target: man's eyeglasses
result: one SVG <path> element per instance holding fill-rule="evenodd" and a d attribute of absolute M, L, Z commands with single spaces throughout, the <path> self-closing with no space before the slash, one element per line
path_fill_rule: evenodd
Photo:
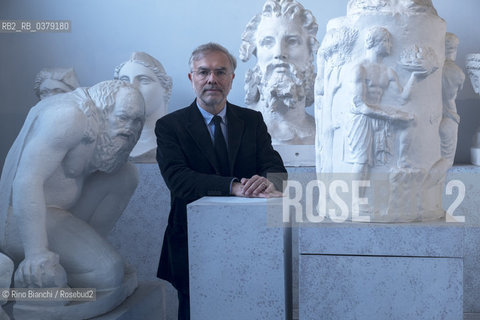
<path fill-rule="evenodd" d="M 216 79 L 222 80 L 226 79 L 226 78 L 233 73 L 229 72 L 228 72 L 224 69 L 218 69 L 214 70 L 206 69 L 199 69 L 195 71 L 191 71 L 199 80 L 203 80 L 206 79 L 212 72 L 214 75 Z"/>

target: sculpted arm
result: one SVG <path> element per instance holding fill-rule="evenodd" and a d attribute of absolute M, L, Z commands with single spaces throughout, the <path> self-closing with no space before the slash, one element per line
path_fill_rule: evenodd
<path fill-rule="evenodd" d="M 391 68 L 389 68 L 388 71 L 389 77 L 389 81 L 394 83 L 396 86 L 401 98 L 401 103 L 404 104 L 409 100 L 411 92 L 413 86 L 416 82 L 417 78 L 421 75 L 421 73 L 416 71 L 411 73 L 411 74 L 404 88 L 400 83 L 397 73 Z"/>
<path fill-rule="evenodd" d="M 76 110 L 72 114 L 72 110 L 66 107 L 54 114 L 42 114 L 35 120 L 25 141 L 23 151 L 18 164 L 16 176 L 12 186 L 12 210 L 18 225 L 25 253 L 25 261 L 34 260 L 39 261 L 43 258 L 50 259 L 52 255 L 48 248 L 48 241 L 46 227 L 47 204 L 46 199 L 47 194 L 45 187 L 49 178 L 61 167 L 62 161 L 69 150 L 80 142 L 83 133 L 78 134 L 78 129 L 82 127 L 82 122 L 75 118 L 76 121 L 72 121 Z"/>
<path fill-rule="evenodd" d="M 366 72 L 365 68 L 363 66 L 359 66 L 355 72 L 354 85 L 354 95 L 353 102 L 352 113 L 357 114 L 362 114 L 369 117 L 382 119 L 389 120 L 394 120 L 409 121 L 413 120 L 413 116 L 405 112 L 395 110 L 389 107 L 368 103 L 367 94 Z"/>

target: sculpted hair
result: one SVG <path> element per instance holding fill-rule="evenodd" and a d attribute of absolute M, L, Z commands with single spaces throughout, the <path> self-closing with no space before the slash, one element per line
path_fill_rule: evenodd
<path fill-rule="evenodd" d="M 248 61 L 252 54 L 256 56 L 256 33 L 262 17 L 284 17 L 290 19 L 290 20 L 299 19 L 302 23 L 303 28 L 308 35 L 308 44 L 310 51 L 312 63 L 314 55 L 319 47 L 319 43 L 316 37 L 318 26 L 311 11 L 306 9 L 299 3 L 294 0 L 267 0 L 264 5 L 261 13 L 254 16 L 247 25 L 242 35 L 242 42 L 239 55 L 240 59 L 245 62 Z"/>
<path fill-rule="evenodd" d="M 36 76 L 34 82 L 34 91 L 37 97 L 40 98 L 40 86 L 45 80 L 50 79 L 60 81 L 72 90 L 72 91 L 79 87 L 79 83 L 75 72 L 73 68 L 43 68 Z"/>
<path fill-rule="evenodd" d="M 126 88 L 130 89 L 139 94 L 137 90 L 131 84 L 124 81 L 116 80 L 107 80 L 99 83 L 87 89 L 88 93 L 95 104 L 100 110 L 107 114 L 112 112 L 114 108 L 115 104 L 116 96 L 118 92 L 121 88 Z"/>
<path fill-rule="evenodd" d="M 129 60 L 122 63 L 115 68 L 114 73 L 114 80 L 118 80 L 120 72 L 123 66 L 128 62 L 132 62 L 140 64 L 148 68 L 154 72 L 156 76 L 164 90 L 164 101 L 167 106 L 171 96 L 172 88 L 172 79 L 166 72 L 162 64 L 156 59 L 152 56 L 144 52 L 133 52 Z"/>
<path fill-rule="evenodd" d="M 228 58 L 233 71 L 235 71 L 237 64 L 236 59 L 226 48 L 221 45 L 217 43 L 212 42 L 208 42 L 210 43 L 203 44 L 199 46 L 193 51 L 189 60 L 189 64 L 190 70 L 193 70 L 193 62 L 198 60 L 202 58 L 205 54 L 212 52 L 221 52 L 225 54 Z"/>
<path fill-rule="evenodd" d="M 453 33 L 447 32 L 445 38 L 445 42 L 446 50 L 456 50 L 459 44 L 459 40 L 457 36 Z"/>
<path fill-rule="evenodd" d="M 370 49 L 376 46 L 380 40 L 385 38 L 389 38 L 391 37 L 390 33 L 386 28 L 378 26 L 375 26 L 368 29 L 367 34 L 365 39 L 365 43 L 366 49 Z"/>

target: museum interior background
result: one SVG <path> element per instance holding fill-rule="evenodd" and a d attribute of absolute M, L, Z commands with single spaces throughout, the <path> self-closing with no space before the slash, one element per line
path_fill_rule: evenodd
<path fill-rule="evenodd" d="M 127 59 L 133 51 L 144 51 L 158 59 L 173 79 L 173 90 L 169 105 L 169 112 L 190 104 L 193 97 L 190 84 L 187 78 L 189 56 L 194 47 L 201 43 L 212 41 L 220 43 L 237 55 L 241 42 L 241 35 L 248 20 L 260 10 L 263 1 L 247 0 L 241 3 L 233 1 L 195 0 L 174 1 L 154 0 L 130 1 L 126 0 L 97 2 L 89 0 L 63 2 L 52 0 L 33 2 L 26 0 L 13 1 L 9 0 L 0 2 L 0 19 L 64 19 L 72 21 L 72 31 L 68 33 L 0 34 L 0 59 L 2 67 L 0 77 L 0 94 L 2 101 L 0 112 L 0 165 L 2 165 L 7 152 L 22 125 L 28 110 L 37 100 L 32 89 L 35 76 L 43 67 L 74 67 L 81 86 L 90 86 L 103 80 L 112 79 L 115 66 Z M 460 41 L 456 63 L 464 69 L 466 53 L 480 52 L 480 37 L 477 29 L 480 4 L 477 0 L 435 0 L 434 5 L 439 14 L 447 23 L 447 31 L 456 34 Z M 477 98 L 467 78 L 463 90 L 458 93 L 457 106 L 461 121 L 456 162 L 468 163 L 471 138 L 480 117 Z M 324 37 L 327 20 L 345 15 L 347 1 L 306 0 L 301 2 L 305 8 L 311 10 L 316 18 L 319 28 L 317 37 L 320 41 Z M 244 73 L 256 63 L 251 59 L 247 63 L 239 62 L 233 87 L 228 99 L 233 103 L 244 106 Z"/>
<path fill-rule="evenodd" d="M 18 34 L 0 33 L 0 95 L 2 99 L 0 110 L 0 166 L 2 166 L 7 152 L 18 133 L 29 110 L 38 100 L 33 91 L 34 77 L 41 69 L 47 67 L 74 67 L 81 86 L 87 87 L 104 80 L 112 79 L 115 66 L 128 59 L 133 51 L 145 51 L 159 60 L 173 80 L 173 90 L 169 105 L 170 112 L 190 104 L 194 96 L 188 78 L 188 59 L 193 48 L 202 43 L 214 41 L 223 45 L 238 57 L 242 34 L 246 24 L 262 7 L 264 1 L 254 0 L 237 1 L 197 0 L 167 1 L 163 0 L 105 0 L 101 1 L 85 0 L 60 1 L 56 0 L 31 1 L 27 0 L 2 0 L 0 4 L 0 20 L 71 20 L 71 33 L 22 33 Z M 126 258 L 143 262 L 138 268 L 139 280 L 154 280 L 169 203 L 168 192 L 162 181 L 162 188 L 150 191 L 145 186 L 155 185 L 160 175 L 157 168 L 156 175 L 144 175 L 136 193 L 147 193 L 146 198 L 157 198 L 154 203 L 142 204 L 126 209 L 127 213 L 138 212 L 156 212 L 150 208 L 164 208 L 162 213 L 157 216 L 138 217 L 126 214 L 119 223 L 130 228 L 119 226 L 112 235 L 112 240 Z M 447 22 L 447 31 L 456 34 L 460 40 L 456 63 L 465 71 L 465 56 L 470 53 L 480 53 L 480 36 L 478 30 L 478 17 L 480 13 L 480 0 L 432 0 L 438 15 Z M 456 103 L 461 120 L 455 161 L 459 164 L 469 163 L 471 138 L 480 121 L 480 97 L 474 93 L 468 75 L 463 90 L 459 92 Z M 336 1 L 322 0 L 301 0 L 301 4 L 313 13 L 319 27 L 317 38 L 321 42 L 328 20 L 346 15 L 347 0 Z M 246 71 L 255 64 L 254 58 L 244 64 L 238 59 L 238 66 L 229 101 L 238 105 L 244 105 L 244 79 Z M 165 315 L 175 311 L 174 303 L 164 299 Z M 119 241 L 122 237 L 129 239 L 139 239 L 142 249 L 126 241 Z M 172 297 L 175 293 L 169 287 L 165 287 L 164 295 Z M 308 107 L 308 112 L 313 114 L 313 107 Z M 466 311 L 473 306 L 465 305 Z"/>

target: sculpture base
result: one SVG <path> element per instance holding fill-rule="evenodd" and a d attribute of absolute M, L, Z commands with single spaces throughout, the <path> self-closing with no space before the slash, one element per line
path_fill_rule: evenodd
<path fill-rule="evenodd" d="M 88 302 L 72 303 L 62 306 L 46 306 L 28 303 L 28 301 L 15 303 L 13 307 L 13 318 L 16 320 L 29 320 L 33 319 L 40 320 L 62 320 L 60 319 L 78 320 L 91 318 L 105 313 L 115 308 L 123 302 L 134 291 L 137 286 L 137 280 L 135 271 L 131 271 L 125 274 L 124 282 L 117 290 L 106 293 L 97 293 L 95 301 Z"/>
<path fill-rule="evenodd" d="M 470 150 L 471 158 L 471 162 L 473 165 L 480 166 L 480 148 L 478 148 L 472 147 Z"/>
<path fill-rule="evenodd" d="M 205 197 L 188 205 L 188 226 L 190 281 L 190 307 L 192 320 L 217 319 L 255 319 L 272 320 L 285 319 L 285 288 L 284 229 L 280 227 L 272 227 L 267 224 L 267 207 L 275 207 L 281 212 L 281 199 L 253 199 L 234 197 Z"/>
<path fill-rule="evenodd" d="M 108 313 L 98 317 L 93 318 L 90 320 L 143 320 L 166 319 L 165 308 L 161 302 L 163 299 L 163 286 L 157 281 L 153 281 L 148 283 L 140 284 L 133 294 L 124 301 L 120 306 Z"/>
<path fill-rule="evenodd" d="M 285 166 L 290 167 L 304 167 L 315 166 L 315 145 L 273 145 L 274 148 L 281 156 Z"/>
<path fill-rule="evenodd" d="M 322 319 L 328 320 L 401 319 L 421 320 L 426 319 L 463 319 L 463 274 L 464 228 L 462 224 L 441 222 L 431 223 L 389 224 L 364 224 L 354 223 L 332 224 L 320 224 L 299 229 L 300 266 L 299 271 L 299 320 Z"/>

